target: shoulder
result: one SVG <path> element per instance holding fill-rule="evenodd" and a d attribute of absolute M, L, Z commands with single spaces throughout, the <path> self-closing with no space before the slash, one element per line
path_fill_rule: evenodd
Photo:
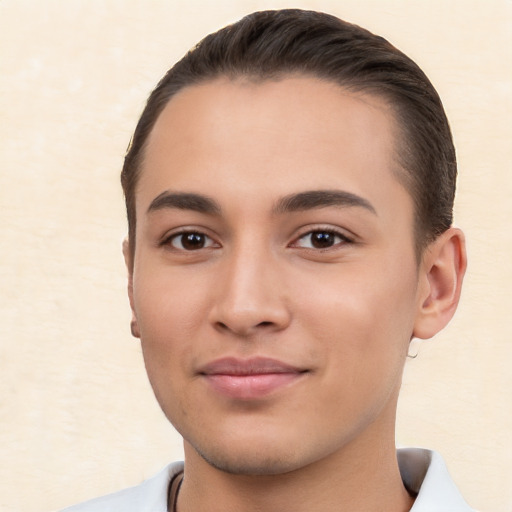
<path fill-rule="evenodd" d="M 167 496 L 169 483 L 174 476 L 183 471 L 183 462 L 178 462 L 169 465 L 152 477 L 138 485 L 64 509 L 60 512 L 118 512 L 121 510 L 124 512 L 167 512 Z"/>
<path fill-rule="evenodd" d="M 434 451 L 418 448 L 402 448 L 397 451 L 397 455 L 402 478 L 407 489 L 418 496 L 410 512 L 476 512 L 465 501 L 456 487 L 440 454 Z"/>

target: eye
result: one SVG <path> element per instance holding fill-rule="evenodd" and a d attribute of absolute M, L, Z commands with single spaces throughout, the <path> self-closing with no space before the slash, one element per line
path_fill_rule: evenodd
<path fill-rule="evenodd" d="M 345 243 L 351 243 L 351 240 L 347 237 L 335 231 L 327 230 L 315 230 L 307 233 L 299 238 L 293 245 L 297 247 L 312 249 L 326 249 Z"/>
<path fill-rule="evenodd" d="M 171 236 L 164 241 L 164 244 L 170 245 L 175 249 L 187 251 L 193 251 L 211 247 L 217 246 L 216 242 L 203 233 L 192 231 L 187 232 L 182 232 Z"/>

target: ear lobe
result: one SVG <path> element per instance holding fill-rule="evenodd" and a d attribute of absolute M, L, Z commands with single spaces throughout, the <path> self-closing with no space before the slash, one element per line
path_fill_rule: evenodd
<path fill-rule="evenodd" d="M 130 325 L 131 333 L 135 338 L 140 338 L 140 332 L 134 306 L 133 289 L 133 257 L 130 250 L 130 246 L 129 242 L 127 238 L 123 239 L 122 249 L 124 258 L 128 273 L 128 283 L 127 287 L 129 300 L 132 313 L 132 319 Z"/>
<path fill-rule="evenodd" d="M 413 336 L 422 339 L 430 338 L 445 327 L 454 315 L 459 302 L 463 278 L 466 270 L 467 260 L 464 235 L 459 228 L 451 228 L 439 236 L 426 250 L 420 268 L 420 293 L 421 293 L 419 309 L 414 326 Z"/>

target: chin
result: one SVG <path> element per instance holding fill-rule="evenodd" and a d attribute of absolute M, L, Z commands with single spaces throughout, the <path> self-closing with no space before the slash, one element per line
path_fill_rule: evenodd
<path fill-rule="evenodd" d="M 225 435 L 202 437 L 192 439 L 188 437 L 186 444 L 198 455 L 212 467 L 229 474 L 252 476 L 269 476 L 280 475 L 293 472 L 311 464 L 326 456 L 330 452 L 331 446 L 324 446 L 321 441 L 306 443 L 303 437 L 299 438 L 290 432 L 279 436 L 279 429 L 272 429 L 272 432 L 251 432 L 247 428 L 244 435 Z"/>
<path fill-rule="evenodd" d="M 220 450 L 210 450 L 204 451 L 196 449 L 198 453 L 208 464 L 217 469 L 226 473 L 237 475 L 254 476 L 269 476 L 283 474 L 291 472 L 302 466 L 294 457 L 285 457 L 278 454 L 263 453 L 265 450 L 258 449 L 258 453 L 250 453 L 237 451 L 236 453 L 221 453 Z"/>

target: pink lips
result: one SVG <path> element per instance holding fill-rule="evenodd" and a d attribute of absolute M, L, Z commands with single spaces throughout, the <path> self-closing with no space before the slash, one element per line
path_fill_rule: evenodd
<path fill-rule="evenodd" d="M 302 377 L 306 372 L 300 369 L 277 360 L 259 357 L 246 360 L 231 357 L 216 360 L 204 366 L 199 372 L 212 387 L 216 391 L 233 398 L 246 400 L 262 398 L 270 393 L 291 383 Z"/>

